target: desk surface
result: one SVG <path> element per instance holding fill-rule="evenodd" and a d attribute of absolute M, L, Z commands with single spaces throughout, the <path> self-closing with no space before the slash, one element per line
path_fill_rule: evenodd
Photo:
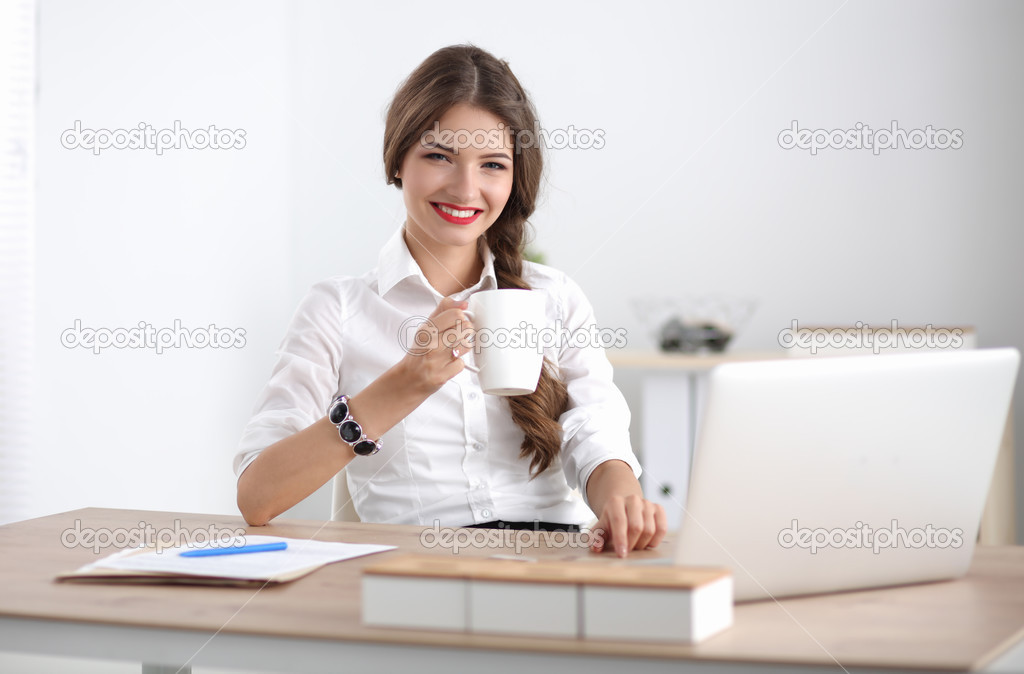
<path fill-rule="evenodd" d="M 444 547 L 424 548 L 419 541 L 425 527 L 332 522 L 286 521 L 248 530 L 252 533 L 333 541 L 392 544 L 400 549 L 331 565 L 295 582 L 258 591 L 235 588 L 66 584 L 53 582 L 55 574 L 75 568 L 115 551 L 63 546 L 61 534 L 79 521 L 81 528 L 137 529 L 141 522 L 155 528 L 207 529 L 210 525 L 231 529 L 245 524 L 237 517 L 104 509 L 82 509 L 0 527 L 0 582 L 0 617 L 11 619 L 42 619 L 112 625 L 197 630 L 209 632 L 458 648 L 714 661 L 815 664 L 822 666 L 912 668 L 967 670 L 982 667 L 1024 637 L 1024 547 L 979 548 L 967 578 L 956 581 L 737 605 L 734 627 L 696 646 L 510 637 L 364 627 L 360 620 L 360 570 L 384 556 L 413 551 L 447 555 L 452 552 Z M 524 555 L 548 558 L 591 557 L 598 563 L 619 564 L 615 557 L 564 545 L 565 538 L 576 540 L 578 535 L 523 532 Z M 651 559 L 670 555 L 670 538 L 656 550 L 633 553 L 629 559 Z M 487 556 L 511 550 L 468 548 L 458 554 Z"/>

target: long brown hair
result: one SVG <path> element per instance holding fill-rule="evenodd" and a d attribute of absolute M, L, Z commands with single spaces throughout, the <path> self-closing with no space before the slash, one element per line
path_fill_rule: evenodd
<path fill-rule="evenodd" d="M 400 85 L 387 112 L 383 151 L 386 181 L 402 189 L 401 179 L 395 177 L 407 152 L 418 140 L 452 106 L 462 103 L 490 112 L 511 129 L 515 144 L 512 190 L 504 209 L 484 235 L 493 255 L 498 288 L 531 288 L 522 278 L 523 262 L 522 252 L 527 242 L 527 219 L 534 211 L 543 169 L 542 149 L 533 134 L 537 131 L 536 113 L 528 96 L 506 62 L 475 46 L 459 45 L 442 48 L 431 55 Z M 558 420 L 569 404 L 566 384 L 555 375 L 553 365 L 546 358 L 537 387 L 533 394 L 508 397 L 512 419 L 526 433 L 519 456 L 530 457 L 531 479 L 548 469 L 561 450 L 562 430 Z M 530 138 L 533 142 L 520 142 L 520 136 Z M 531 134 L 518 134 L 527 129 Z"/>

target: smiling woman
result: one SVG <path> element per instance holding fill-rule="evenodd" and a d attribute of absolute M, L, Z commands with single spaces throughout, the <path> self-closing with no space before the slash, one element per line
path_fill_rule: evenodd
<path fill-rule="evenodd" d="M 402 181 L 407 199 L 412 198 L 415 204 L 416 194 L 432 187 L 443 187 L 454 180 L 456 191 L 461 184 L 463 191 L 476 187 L 468 172 L 482 170 L 480 192 L 487 201 L 480 206 L 503 206 L 511 192 L 514 140 L 508 128 L 491 113 L 466 103 L 459 103 L 445 112 L 430 135 L 424 134 L 420 141 L 421 151 L 417 154 L 406 153 L 402 171 L 395 174 L 396 182 Z M 431 205 L 442 219 L 455 224 L 468 225 L 477 222 L 486 208 L 430 200 Z M 460 134 L 455 130 L 472 128 L 474 124 L 482 125 L 472 134 Z M 467 176 L 451 175 L 460 165 L 466 167 Z M 452 139 L 451 147 L 432 139 L 431 136 Z M 492 215 L 487 224 L 492 224 L 497 215 Z M 483 128 L 493 128 L 492 132 L 484 132 Z M 499 152 L 488 152 L 495 149 Z"/>
<path fill-rule="evenodd" d="M 482 258 L 475 249 L 476 243 L 499 220 L 512 192 L 517 165 L 513 162 L 514 140 L 505 128 L 498 153 L 486 145 L 481 148 L 454 143 L 448 147 L 435 142 L 419 142 L 412 148 L 385 148 L 385 163 L 392 152 L 404 156 L 392 182 L 402 189 L 407 213 L 406 234 L 414 258 L 428 260 L 424 273 L 434 286 L 444 295 L 466 288 L 478 279 L 482 270 Z M 491 113 L 467 103 L 458 103 L 440 115 L 441 137 L 450 136 L 454 138 L 456 129 L 496 129 L 504 123 Z M 507 227 L 510 219 L 508 215 L 495 229 L 496 233 Z M 524 287 L 521 280 L 518 284 L 499 287 Z M 534 194 L 520 196 L 532 200 Z M 522 157 L 520 165 L 530 160 Z"/>
<path fill-rule="evenodd" d="M 596 326 L 592 308 L 579 286 L 559 270 L 523 259 L 527 222 L 535 207 L 543 165 L 540 145 L 520 141 L 519 131 L 539 128 L 532 103 L 506 62 L 475 46 L 447 46 L 428 57 L 399 88 L 388 110 L 383 148 L 386 181 L 401 189 L 408 217 L 381 251 L 376 268 L 361 276 L 337 276 L 315 285 L 297 311 L 235 458 L 239 508 L 249 523 L 262 525 L 315 491 L 344 468 L 355 509 L 361 521 L 425 525 L 576 530 L 598 513 L 593 549 L 626 552 L 660 544 L 667 530 L 663 508 L 644 499 L 637 479 L 641 470 L 628 441 L 629 412 L 601 344 L 575 340 L 535 343 L 545 356 L 534 393 L 512 396 L 485 395 L 475 371 L 464 364 L 474 330 L 465 301 L 477 291 L 522 288 L 543 296 L 545 325 L 530 327 L 584 334 Z M 402 332 L 413 321 L 413 350 Z"/>

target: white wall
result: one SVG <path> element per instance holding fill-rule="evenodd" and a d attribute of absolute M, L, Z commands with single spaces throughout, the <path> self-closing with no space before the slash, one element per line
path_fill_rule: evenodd
<path fill-rule="evenodd" d="M 267 375 L 281 324 L 292 312 L 289 195 L 288 87 L 290 62 L 287 8 L 278 3 L 185 3 L 154 5 L 119 2 L 80 3 L 41 2 L 39 51 L 38 212 L 36 248 L 37 375 L 34 509 L 41 514 L 91 505 L 183 511 L 236 512 L 230 458 L 253 402 L 253 391 Z M 105 151 L 98 156 L 61 146 L 61 134 L 79 119 L 86 128 L 131 129 L 143 121 L 161 130 L 180 120 L 183 127 L 245 129 L 248 142 L 243 150 L 186 150 L 158 155 L 148 150 Z M 110 348 L 100 353 L 61 347 L 60 334 L 78 319 L 90 327 L 132 327 L 145 320 L 156 328 L 216 326 L 247 330 L 245 349 L 178 349 L 167 351 Z"/>
<path fill-rule="evenodd" d="M 534 219 L 538 247 L 588 291 L 603 326 L 628 328 L 633 346 L 650 345 L 631 306 L 636 297 L 717 291 L 758 297 L 760 306 L 735 348 L 773 348 L 778 332 L 791 323 L 964 324 L 977 325 L 981 346 L 1024 346 L 1023 281 L 1016 259 L 1024 241 L 1014 189 L 1021 184 L 1024 141 L 1013 125 L 1024 108 L 1022 6 L 1008 3 L 615 3 L 392 3 L 375 7 L 325 2 L 147 6 L 105 2 L 89 4 L 42 2 L 38 250 L 39 475 L 37 507 L 41 513 L 86 505 L 231 512 L 234 507 L 230 456 L 292 311 L 310 284 L 332 274 L 365 272 L 403 215 L 400 193 L 384 184 L 380 156 L 384 109 L 401 79 L 440 45 L 470 41 L 506 59 L 534 97 L 544 127 L 603 129 L 604 149 L 551 151 L 545 198 Z M 175 119 L 247 129 L 250 143 L 238 153 L 182 152 L 161 158 L 123 151 L 96 157 L 59 147 L 59 133 L 77 119 L 95 127 L 169 124 Z M 242 350 L 88 354 L 59 347 L 58 334 L 77 317 L 95 325 L 210 323 L 246 328 L 249 342 Z M 825 151 L 817 156 L 778 147 L 777 136 L 795 120 L 804 128 L 848 129 L 857 124 L 963 130 L 961 150 Z M 328 499 L 322 494 L 298 514 L 325 514 Z M 1017 427 L 1024 428 L 1024 396 L 1017 396 Z M 1024 457 L 1017 456 L 1018 483 L 1024 485 Z"/>

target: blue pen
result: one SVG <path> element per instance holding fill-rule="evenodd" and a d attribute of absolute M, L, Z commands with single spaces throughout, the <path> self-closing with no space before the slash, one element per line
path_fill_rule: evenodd
<path fill-rule="evenodd" d="M 285 550 L 287 547 L 287 542 L 282 541 L 233 547 L 203 549 L 186 551 L 179 554 L 183 557 L 200 557 L 250 553 L 270 551 Z"/>

